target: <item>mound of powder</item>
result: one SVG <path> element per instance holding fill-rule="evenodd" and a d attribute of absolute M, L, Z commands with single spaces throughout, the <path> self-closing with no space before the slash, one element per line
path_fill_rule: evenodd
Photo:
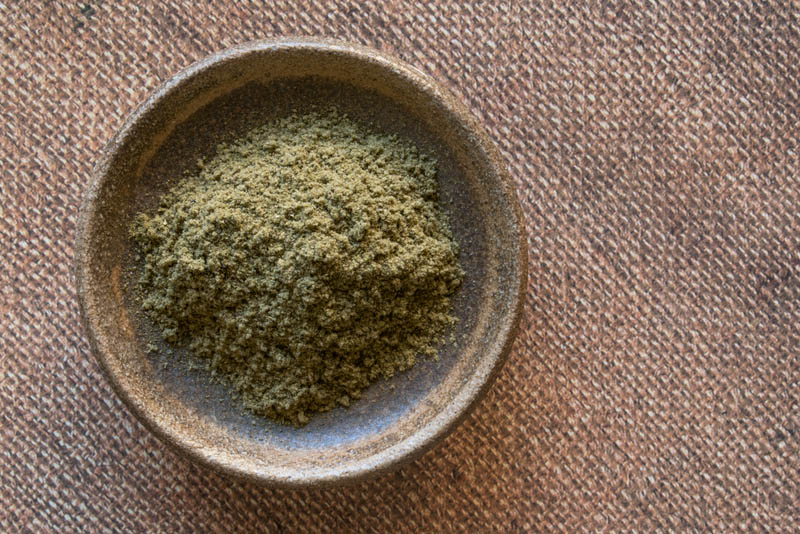
<path fill-rule="evenodd" d="M 407 141 L 374 132 L 334 110 L 289 116 L 255 129 L 233 143 L 218 146 L 214 158 L 198 164 L 198 173 L 183 178 L 163 197 L 156 212 L 137 216 L 130 233 L 141 255 L 142 269 L 139 286 L 143 307 L 169 344 L 186 347 L 218 377 L 229 383 L 248 410 L 284 422 L 303 426 L 314 413 L 349 404 L 372 382 L 413 366 L 419 354 L 435 355 L 435 348 L 454 321 L 450 299 L 464 277 L 447 219 L 439 207 L 435 160 Z"/>

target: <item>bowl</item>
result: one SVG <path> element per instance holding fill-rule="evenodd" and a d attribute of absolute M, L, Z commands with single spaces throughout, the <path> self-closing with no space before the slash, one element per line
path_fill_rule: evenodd
<path fill-rule="evenodd" d="M 285 39 L 249 43 L 210 56 L 180 72 L 161 86 L 129 117 L 102 152 L 85 193 L 78 222 L 75 264 L 80 309 L 91 350 L 117 394 L 146 427 L 184 456 L 226 473 L 275 487 L 319 486 L 351 482 L 386 471 L 420 455 L 455 427 L 486 392 L 507 357 L 519 324 L 527 273 L 527 251 L 523 220 L 514 188 L 495 147 L 479 123 L 451 93 L 417 69 L 374 50 L 350 44 L 310 39 Z M 253 126 L 295 110 L 331 103 L 352 117 L 370 122 L 379 130 L 404 136 L 437 157 L 441 193 L 460 252 L 459 260 L 465 272 L 464 282 L 452 301 L 458 322 L 453 339 L 438 348 L 438 358 L 423 359 L 409 371 L 370 386 L 357 403 L 316 416 L 302 429 L 283 425 L 243 412 L 226 387 L 211 378 L 206 371 L 182 364 L 185 354 L 171 353 L 135 299 L 136 262 L 127 231 L 135 214 L 154 207 L 168 188 L 167 178 L 181 175 L 222 141 L 236 138 Z"/>

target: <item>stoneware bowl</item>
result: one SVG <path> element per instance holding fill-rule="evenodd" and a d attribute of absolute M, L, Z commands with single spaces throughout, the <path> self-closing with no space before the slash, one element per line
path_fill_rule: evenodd
<path fill-rule="evenodd" d="M 144 425 L 181 454 L 226 473 L 273 486 L 293 487 L 345 483 L 386 471 L 412 459 L 443 438 L 484 395 L 510 351 L 521 313 L 527 269 L 527 248 L 520 208 L 509 176 L 483 128 L 447 90 L 415 68 L 364 47 L 327 41 L 292 39 L 249 43 L 208 57 L 174 76 L 150 96 L 128 119 L 104 149 L 85 194 L 78 225 L 75 267 L 82 318 L 93 353 L 119 396 Z M 242 412 L 228 390 L 202 370 L 190 367 L 186 354 L 168 349 L 141 310 L 136 292 L 137 258 L 131 247 L 128 228 L 136 213 L 153 209 L 169 180 L 193 169 L 199 157 L 213 154 L 215 146 L 275 117 L 314 106 L 332 105 L 351 116 L 369 122 L 377 129 L 404 136 L 437 157 L 443 209 L 448 212 L 466 277 L 453 302 L 458 321 L 454 340 L 440 346 L 438 359 L 423 360 L 410 371 L 374 385 L 348 409 L 338 408 L 316 417 L 303 428 L 288 427 Z"/>

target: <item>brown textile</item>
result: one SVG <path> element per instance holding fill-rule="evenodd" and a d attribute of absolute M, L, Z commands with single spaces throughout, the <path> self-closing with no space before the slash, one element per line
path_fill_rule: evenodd
<path fill-rule="evenodd" d="M 800 15 L 788 2 L 628 2 L 578 3 L 334 1 L 180 3 L 20 2 L 0 2 L 0 420 L 0 532 L 505 532 L 684 531 L 797 532 L 800 526 Z M 249 39 L 292 34 L 335 37 L 367 44 L 399 56 L 452 86 L 487 126 L 517 181 L 529 231 L 530 277 L 523 328 L 510 361 L 486 400 L 447 441 L 408 467 L 377 480 L 344 489 L 275 491 L 229 480 L 178 458 L 131 417 L 103 379 L 80 330 L 71 266 L 77 207 L 99 150 L 130 111 L 168 75 L 209 53 Z"/>

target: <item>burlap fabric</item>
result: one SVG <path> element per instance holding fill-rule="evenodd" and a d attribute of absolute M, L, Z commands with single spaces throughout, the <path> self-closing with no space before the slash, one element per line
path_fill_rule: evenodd
<path fill-rule="evenodd" d="M 800 527 L 800 83 L 800 12 L 786 5 L 727 0 L 719 3 L 651 2 L 572 4 L 296 1 L 260 5 L 254 2 L 150 4 L 0 2 L 0 177 L 0 532 L 505 532 L 682 531 L 797 532 Z M 177 457 L 132 418 L 101 376 L 80 328 L 71 265 L 77 208 L 98 152 L 126 115 L 168 76 L 206 54 L 250 39 L 293 34 L 335 37 L 370 45 L 401 57 L 453 87 L 486 125 L 513 173 L 526 214 L 530 251 L 530 279 L 522 331 L 509 362 L 487 399 L 444 444 L 395 474 L 351 488 L 308 491 L 273 491 L 224 478 Z"/>

